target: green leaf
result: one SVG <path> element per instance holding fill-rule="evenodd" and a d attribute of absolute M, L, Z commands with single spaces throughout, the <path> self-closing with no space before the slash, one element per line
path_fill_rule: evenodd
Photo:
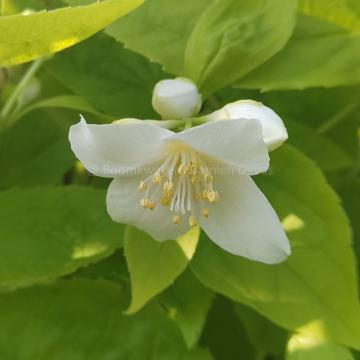
<path fill-rule="evenodd" d="M 79 96 L 71 95 L 60 95 L 53 97 L 44 99 L 37 102 L 33 103 L 26 107 L 22 110 L 15 114 L 11 119 L 11 123 L 14 123 L 27 114 L 35 110 L 49 108 L 61 108 L 74 110 L 82 112 L 90 113 L 96 115 L 109 121 L 112 119 L 104 114 L 98 112 L 89 104 L 87 100 Z"/>
<path fill-rule="evenodd" d="M 68 139 L 68 128 L 65 122 L 51 117 L 42 112 L 36 112 L 36 113 L 26 116 L 13 127 L 1 134 L 0 139 L 0 165 L 2 172 L 0 179 L 0 189 L 19 186 L 24 187 L 39 185 L 44 185 L 57 184 L 61 183 L 66 172 L 74 164 L 75 158 L 71 151 Z"/>
<path fill-rule="evenodd" d="M 286 360 L 354 360 L 354 357 L 348 349 L 334 343 L 319 341 L 307 336 L 299 334 L 295 334 L 290 338 L 287 351 Z"/>
<path fill-rule="evenodd" d="M 282 89 L 303 89 L 311 87 L 330 87 L 356 84 L 360 83 L 360 57 L 356 55 L 360 46 L 360 37 L 333 24 L 309 16 L 299 15 L 297 24 L 292 37 L 284 48 L 275 56 L 239 81 L 236 86 L 243 88 L 258 88 L 264 91 Z"/>
<path fill-rule="evenodd" d="M 197 83 L 204 94 L 208 95 L 221 88 L 231 84 L 267 60 L 283 47 L 291 35 L 295 22 L 296 8 L 297 4 L 295 0 L 284 1 L 280 0 L 260 0 L 255 2 L 251 0 L 222 0 L 215 2 L 202 14 L 191 35 L 186 48 L 185 57 L 185 68 L 187 76 L 191 78 Z"/>
<path fill-rule="evenodd" d="M 339 147 L 331 140 L 325 136 L 311 128 L 297 121 L 286 119 L 285 122 L 289 135 L 289 143 L 303 152 L 309 157 L 314 160 L 321 169 L 325 171 L 332 171 L 346 168 L 353 165 L 353 160 Z"/>
<path fill-rule="evenodd" d="M 282 356 L 284 352 L 288 336 L 288 332 L 284 329 L 280 328 L 250 308 L 241 304 L 235 304 L 235 311 L 237 315 L 241 320 L 247 332 L 249 339 L 258 353 L 270 355 Z"/>
<path fill-rule="evenodd" d="M 195 274 L 206 286 L 234 300 L 248 305 L 282 327 L 319 338 L 341 343 L 359 349 L 360 345 L 360 308 L 358 298 L 355 263 L 348 220 L 339 204 L 339 199 L 326 182 L 324 177 L 315 165 L 298 151 L 288 146 L 284 146 L 272 154 L 271 164 L 273 170 L 272 174 L 256 178 L 257 182 L 276 210 L 291 242 L 292 253 L 287 262 L 274 266 L 270 266 L 254 262 L 223 251 L 207 238 L 203 237 L 200 242 L 191 266 Z"/>
<path fill-rule="evenodd" d="M 187 42 L 194 27 L 196 22 L 205 9 L 214 1 L 212 0 L 182 0 L 180 7 L 178 0 L 147 0 L 143 5 L 132 13 L 114 23 L 106 29 L 106 33 L 125 44 L 126 47 L 139 53 L 154 61 L 158 62 L 164 66 L 165 70 L 177 75 L 185 75 L 184 66 L 184 55 Z"/>
<path fill-rule="evenodd" d="M 231 302 L 221 297 L 217 297 L 214 301 L 207 320 L 206 326 L 203 333 L 202 339 L 202 343 L 208 347 L 216 360 L 244 359 L 249 360 L 256 360 L 256 352 L 249 340 L 242 324 L 237 317 Z"/>
<path fill-rule="evenodd" d="M 109 255 L 117 248 L 122 246 L 123 227 L 111 221 L 105 210 L 105 192 L 87 187 L 48 187 L 29 189 L 16 189 L 0 192 L 0 216 L 2 223 L 0 230 L 0 251 L 2 255 L 0 261 L 0 288 L 9 289 L 49 281 L 74 271 L 80 267 L 96 261 Z"/>
<path fill-rule="evenodd" d="M 45 65 L 46 70 L 50 71 L 52 75 L 76 94 L 83 97 L 97 110 L 105 114 L 111 115 L 114 119 L 126 117 L 149 118 L 156 116 L 151 104 L 152 91 L 156 83 L 165 76 L 158 65 L 152 64 L 142 57 L 128 50 L 124 49 L 122 45 L 110 37 L 103 34 L 99 34 L 85 41 L 78 45 L 59 54 Z"/>
<path fill-rule="evenodd" d="M 176 278 L 184 271 L 195 252 L 199 236 L 199 229 L 196 227 L 177 239 L 176 241 L 172 240 L 161 242 L 155 240 L 147 234 L 133 227 L 128 226 L 125 237 L 125 253 L 131 278 L 132 292 L 132 299 L 131 304 L 127 311 L 129 314 L 137 311 L 141 308 L 151 299 L 173 283 Z"/>
<path fill-rule="evenodd" d="M 360 272 L 360 224 L 359 220 L 360 208 L 360 202 L 355 199 L 360 199 L 360 180 L 359 176 L 355 174 L 354 178 L 344 184 L 341 184 L 337 189 L 342 200 L 345 210 L 350 218 L 352 227 L 355 244 L 355 252 L 358 258 L 358 268 Z"/>
<path fill-rule="evenodd" d="M 144 2 L 141 0 L 108 0 L 101 3 L 99 2 L 86 6 L 71 8 L 63 8 L 56 10 L 47 12 L 45 11 L 26 15 L 20 14 L 0 18 L 0 66 L 7 66 L 26 62 L 42 56 L 57 52 L 73 45 L 87 38 L 105 27 L 121 16 L 125 15 Z"/>
<path fill-rule="evenodd" d="M 356 0 L 299 0 L 299 11 L 306 15 L 313 16 L 326 21 L 331 22 L 360 36 L 360 3 Z"/>
<path fill-rule="evenodd" d="M 201 334 L 213 296 L 212 292 L 204 287 L 192 274 L 190 271 L 185 271 L 175 282 L 175 283 L 162 294 L 159 301 L 167 308 L 169 315 L 178 325 L 183 335 L 188 348 L 193 348 L 197 342 Z"/>
<path fill-rule="evenodd" d="M 3 332 L 0 338 L 0 357 L 4 359 L 41 360 L 55 359 L 60 360 L 76 360 L 121 359 L 142 360 L 146 359 L 163 360 L 211 360 L 211 356 L 206 351 L 199 348 L 191 352 L 187 351 L 181 335 L 173 323 L 165 317 L 163 311 L 157 306 L 148 307 L 141 313 L 131 317 L 127 317 L 122 314 L 122 308 L 126 301 L 126 295 L 122 290 L 121 286 L 111 282 L 97 280 L 74 280 L 70 281 L 60 281 L 52 286 L 41 286 L 2 295 L 0 299 L 0 320 Z"/>

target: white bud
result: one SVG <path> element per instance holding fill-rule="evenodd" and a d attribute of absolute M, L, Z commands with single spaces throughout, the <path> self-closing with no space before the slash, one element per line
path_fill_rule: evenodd
<path fill-rule="evenodd" d="M 173 120 L 191 117 L 197 114 L 201 107 L 201 96 L 196 86 L 191 80 L 184 78 L 177 78 L 175 79 L 168 79 L 159 81 L 155 86 L 152 99 L 153 108 L 160 114 L 163 119 L 169 119 Z"/>
<path fill-rule="evenodd" d="M 263 129 L 263 138 L 268 147 L 269 151 L 274 150 L 283 144 L 288 138 L 288 134 L 285 126 L 281 118 L 271 109 L 263 105 L 262 103 L 251 100 L 241 100 L 226 105 L 221 109 L 205 117 L 210 121 L 242 118 L 249 119 L 256 119 L 261 122 Z"/>

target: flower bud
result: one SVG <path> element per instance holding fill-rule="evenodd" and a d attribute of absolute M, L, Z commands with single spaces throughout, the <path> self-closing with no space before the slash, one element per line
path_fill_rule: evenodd
<path fill-rule="evenodd" d="M 288 138 L 288 134 L 285 126 L 281 118 L 271 109 L 263 105 L 262 103 L 251 100 L 241 100 L 226 105 L 219 110 L 205 117 L 210 121 L 230 119 L 239 119 L 243 118 L 248 119 L 256 119 L 260 121 L 263 128 L 263 138 L 268 147 L 269 151 L 274 150 L 283 144 Z"/>
<path fill-rule="evenodd" d="M 201 109 L 201 96 L 196 86 L 191 80 L 184 78 L 177 78 L 175 79 L 168 79 L 159 81 L 155 86 L 152 99 L 153 108 L 160 114 L 163 119 L 169 119 L 173 120 L 186 118 L 194 116 Z"/>

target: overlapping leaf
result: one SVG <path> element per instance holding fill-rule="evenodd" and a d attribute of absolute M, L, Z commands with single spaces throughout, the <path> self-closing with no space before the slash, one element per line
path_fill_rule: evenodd
<path fill-rule="evenodd" d="M 157 81 L 165 77 L 159 66 L 152 64 L 143 57 L 123 48 L 121 44 L 108 36 L 100 34 L 58 55 L 44 66 L 49 72 L 76 94 L 81 96 L 88 100 L 95 109 L 113 117 L 114 120 L 122 117 L 154 118 L 156 115 L 151 105 L 152 90 Z"/>
<path fill-rule="evenodd" d="M 240 78 L 266 61 L 283 47 L 291 35 L 295 22 L 296 1 L 268 0 L 253 1 L 249 0 L 221 0 L 213 3 L 200 17 L 188 41 L 185 53 L 185 65 L 186 75 L 196 82 L 205 95 L 211 94 L 215 91 L 233 83 Z"/>
<path fill-rule="evenodd" d="M 168 360 L 211 360 L 211 356 L 204 350 L 198 348 L 191 352 L 187 350 L 179 332 L 171 321 L 165 317 L 161 309 L 156 306 L 149 307 L 141 313 L 131 317 L 123 316 L 122 311 L 126 297 L 121 287 L 115 283 L 98 280 L 74 280 L 58 282 L 55 286 L 36 287 L 0 296 L 0 319 L 2 326 L 2 335 L 0 339 L 0 354 L 2 358 L 30 360 L 32 359 L 45 360 L 56 357 L 57 360 L 106 359 L 141 360 L 145 359 Z"/>
<path fill-rule="evenodd" d="M 147 234 L 132 227 L 128 227 L 126 232 L 125 241 L 125 253 L 131 278 L 132 294 L 132 302 L 127 312 L 131 313 L 135 312 L 145 305 L 150 299 L 172 284 L 177 277 L 185 270 L 195 251 L 199 237 L 199 229 L 195 228 L 177 239 L 176 241 L 171 240 L 163 242 L 156 241 Z"/>
<path fill-rule="evenodd" d="M 360 59 L 357 55 L 360 44 L 360 35 L 355 35 L 347 30 L 333 24 L 314 17 L 299 15 L 294 34 L 285 47 L 271 59 L 240 80 L 237 84 L 238 87 L 247 88 L 258 88 L 264 91 L 283 89 L 303 89 L 311 87 L 331 87 L 356 84 L 360 84 Z"/>
<path fill-rule="evenodd" d="M 268 197 L 279 215 L 291 241 L 293 253 L 286 263 L 271 267 L 234 256 L 221 250 L 208 239 L 203 238 L 192 263 L 192 268 L 194 272 L 204 284 L 236 301 L 242 302 L 252 307 L 281 326 L 320 338 L 332 340 L 356 348 L 360 348 L 360 308 L 358 299 L 356 269 L 350 231 L 347 218 L 339 205 L 339 200 L 316 167 L 300 153 L 288 146 L 274 152 L 272 158 L 273 174 L 257 179 L 261 188 Z"/>

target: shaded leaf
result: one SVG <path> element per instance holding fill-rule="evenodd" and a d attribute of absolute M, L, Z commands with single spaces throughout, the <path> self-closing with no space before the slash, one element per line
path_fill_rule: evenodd
<path fill-rule="evenodd" d="M 125 44 L 126 47 L 139 53 L 154 61 L 163 65 L 166 70 L 176 75 L 184 75 L 184 57 L 186 45 L 192 31 L 198 19 L 203 12 L 214 0 L 182 0 L 180 6 L 178 0 L 147 0 L 142 6 L 124 18 L 118 20 L 106 29 L 106 33 Z"/>
<path fill-rule="evenodd" d="M 360 57 L 356 55 L 360 45 L 360 37 L 353 34 L 333 24 L 308 16 L 300 15 L 292 37 L 284 48 L 271 59 L 240 80 L 236 86 L 244 88 L 258 88 L 264 91 L 283 89 L 303 89 L 311 87 L 330 87 L 356 84 L 360 83 Z"/>
<path fill-rule="evenodd" d="M 96 261 L 109 255 L 117 248 L 122 247 L 123 226 L 112 222 L 106 212 L 105 207 L 105 192 L 87 187 L 48 187 L 29 189 L 16 189 L 0 192 L 0 216 L 2 223 L 0 230 L 0 251 L 2 255 L 0 261 L 0 288 L 9 289 L 50 281 L 56 278 L 73 272 L 80 267 Z"/>
<path fill-rule="evenodd" d="M 221 88 L 231 84 L 263 63 L 280 50 L 285 44 L 291 35 L 295 23 L 296 7 L 296 0 L 285 1 L 279 0 L 260 0 L 255 2 L 250 0 L 222 0 L 215 2 L 205 10 L 196 24 L 187 44 L 185 55 L 185 65 L 186 75 L 192 79 L 206 96 Z"/>
<path fill-rule="evenodd" d="M 204 287 L 192 274 L 190 271 L 185 271 L 175 282 L 175 283 L 162 294 L 160 298 L 161 303 L 167 308 L 169 315 L 178 325 L 184 337 L 186 343 L 189 348 L 194 347 L 198 340 L 201 334 L 213 296 L 212 292 Z"/>
<path fill-rule="evenodd" d="M 56 118 L 52 118 L 41 111 L 27 116 L 26 116 L 13 127 L 1 134 L 0 139 L 0 164 L 2 171 L 0 178 L 0 189 L 19 186 L 26 187 L 38 185 L 59 184 L 62 182 L 65 172 L 73 165 L 75 158 L 71 151 L 68 139 L 68 130 L 66 121 L 60 122 Z"/>
<path fill-rule="evenodd" d="M 192 352 L 188 352 L 179 332 L 171 321 L 166 318 L 160 308 L 156 306 L 149 307 L 139 314 L 129 317 L 122 315 L 122 310 L 127 298 L 120 286 L 110 282 L 98 280 L 74 280 L 70 281 L 60 281 L 52 286 L 35 287 L 0 296 L 0 320 L 4 331 L 0 339 L 0 354 L 2 358 L 30 360 L 34 359 L 43 360 L 53 358 L 60 360 L 96 359 L 139 360 L 147 359 L 166 360 L 211 360 L 211 356 L 204 350 L 198 348 Z"/>
<path fill-rule="evenodd" d="M 64 51 L 46 64 L 46 68 L 56 78 L 76 94 L 85 98 L 95 109 L 116 119 L 126 117 L 147 118 L 156 116 L 151 104 L 152 91 L 157 81 L 165 76 L 158 65 L 152 64 L 142 57 L 130 51 L 123 48 L 121 44 L 108 36 L 100 34 L 72 48 Z"/>
<path fill-rule="evenodd" d="M 231 303 L 225 299 L 220 297 L 217 297 L 214 302 L 209 314 L 201 342 L 208 347 L 216 360 L 242 359 L 251 360 L 256 360 L 256 352 L 251 343 L 249 341 L 245 329 L 237 317 Z"/>

